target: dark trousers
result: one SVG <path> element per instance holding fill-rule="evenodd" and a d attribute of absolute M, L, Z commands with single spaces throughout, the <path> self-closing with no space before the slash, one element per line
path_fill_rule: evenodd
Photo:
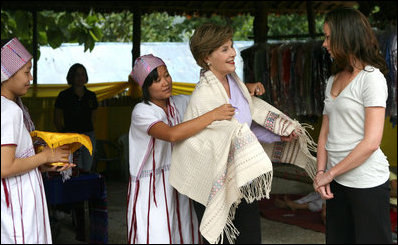
<path fill-rule="evenodd" d="M 236 208 L 235 218 L 233 221 L 234 226 L 237 228 L 240 234 L 235 241 L 236 244 L 261 244 L 261 226 L 260 213 L 257 200 L 249 204 L 243 199 L 242 200 L 237 209 Z M 202 218 L 205 210 L 205 206 L 197 202 L 193 201 L 199 224 L 200 224 Z M 228 240 L 224 234 L 223 244 L 229 244 Z M 203 244 L 210 244 L 207 240 L 202 237 Z"/>
<path fill-rule="evenodd" d="M 326 205 L 326 244 L 371 244 L 392 243 L 392 233 L 389 212 L 390 208 L 389 199 L 389 181 L 379 186 L 371 188 L 352 188 L 341 185 L 334 181 L 331 181 L 331 190 L 334 195 L 333 199 L 327 200 Z"/>

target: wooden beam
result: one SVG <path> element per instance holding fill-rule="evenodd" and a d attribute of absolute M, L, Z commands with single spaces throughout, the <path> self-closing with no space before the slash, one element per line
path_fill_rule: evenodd
<path fill-rule="evenodd" d="M 136 58 L 140 57 L 140 53 L 141 35 L 141 9 L 138 7 L 133 10 L 133 44 L 132 55 L 133 59 L 132 61 L 132 65 L 134 65 L 134 60 L 135 62 Z"/>
<path fill-rule="evenodd" d="M 38 51 L 38 34 L 37 27 L 38 23 L 37 18 L 37 11 L 35 10 L 32 11 L 33 23 L 33 38 L 32 42 L 33 62 L 33 84 L 36 85 L 37 83 L 37 69 Z"/>
<path fill-rule="evenodd" d="M 312 5 L 313 5 L 312 1 L 306 1 L 307 18 L 308 22 L 309 36 L 313 39 L 315 39 L 315 31 L 316 33 L 315 26 L 315 21 L 313 12 L 313 8 Z"/>
<path fill-rule="evenodd" d="M 266 1 L 257 1 L 256 4 L 256 12 L 254 17 L 253 26 L 254 42 L 257 43 L 266 43 L 267 41 L 268 25 L 268 5 Z"/>

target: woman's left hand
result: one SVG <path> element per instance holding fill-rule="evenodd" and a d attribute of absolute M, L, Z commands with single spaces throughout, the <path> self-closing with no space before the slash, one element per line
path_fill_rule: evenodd
<path fill-rule="evenodd" d="M 298 136 L 297 135 L 295 131 L 294 131 L 288 136 L 281 136 L 281 141 L 285 141 L 289 142 L 295 139 L 297 139 Z"/>
<path fill-rule="evenodd" d="M 249 92 L 251 96 L 257 95 L 261 95 L 265 93 L 265 89 L 262 83 L 261 82 L 258 82 L 254 83 L 246 83 L 246 87 L 247 87 Z"/>
<path fill-rule="evenodd" d="M 314 181 L 314 188 L 317 189 L 322 186 L 329 185 L 327 184 L 331 183 L 334 178 L 331 173 L 332 172 L 328 171 L 320 174 L 317 174 Z"/>

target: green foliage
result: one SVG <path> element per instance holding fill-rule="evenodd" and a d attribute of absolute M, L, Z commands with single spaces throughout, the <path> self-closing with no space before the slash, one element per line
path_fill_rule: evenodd
<path fill-rule="evenodd" d="M 63 43 L 72 42 L 77 42 L 80 44 L 84 44 L 84 50 L 92 50 L 94 47 L 96 42 L 101 40 L 103 35 L 100 27 L 98 23 L 100 23 L 100 17 L 96 14 L 92 12 L 88 14 L 79 13 L 75 12 L 71 13 L 65 12 L 41 11 L 37 13 L 37 22 L 38 44 L 41 45 L 50 45 L 53 49 L 58 47 Z M 7 11 L 1 10 L 1 35 L 3 39 L 17 37 L 32 52 L 33 20 L 32 13 L 27 11 Z"/>
<path fill-rule="evenodd" d="M 53 48 L 57 48 L 63 43 L 75 43 L 84 44 L 84 51 L 88 50 L 92 51 L 96 42 L 131 42 L 133 33 L 133 12 L 127 11 L 115 13 L 97 13 L 91 10 L 89 13 L 44 11 L 37 12 L 37 21 L 38 41 L 39 45 L 49 45 Z M 208 22 L 223 24 L 231 24 L 234 30 L 234 35 L 233 39 L 236 41 L 249 40 L 253 39 L 253 25 L 254 17 L 247 14 L 229 18 L 217 15 L 205 17 L 191 16 L 171 16 L 164 12 L 162 13 L 157 12 L 149 14 L 143 14 L 141 24 L 141 42 L 187 42 L 196 28 L 203 23 Z M 1 34 L 2 38 L 8 38 L 17 37 L 28 47 L 32 47 L 33 25 L 33 20 L 32 13 L 28 11 L 9 11 L 1 10 Z M 270 14 L 268 18 L 269 31 L 268 35 L 273 36 L 291 34 L 308 34 L 308 28 L 307 17 L 304 15 L 279 15 Z M 316 15 L 316 33 L 322 33 L 322 18 Z"/>

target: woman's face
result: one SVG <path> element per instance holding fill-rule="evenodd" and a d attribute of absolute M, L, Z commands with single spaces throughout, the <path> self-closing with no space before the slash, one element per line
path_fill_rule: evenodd
<path fill-rule="evenodd" d="M 210 63 L 209 67 L 212 72 L 217 73 L 224 76 L 225 75 L 229 74 L 235 71 L 235 64 L 234 59 L 236 56 L 236 52 L 234 48 L 233 49 L 233 44 L 232 40 L 229 40 L 214 51 L 208 56 L 205 60 L 206 63 Z"/>
<path fill-rule="evenodd" d="M 30 71 L 32 66 L 32 65 L 31 61 L 29 61 L 11 77 L 6 81 L 4 83 L 6 89 L 10 91 L 13 95 L 17 96 L 21 96 L 25 95 L 30 87 L 30 81 L 34 79 L 33 78 Z M 2 89 L 3 91 L 3 87 L 2 85 Z"/>
<path fill-rule="evenodd" d="M 322 46 L 327 49 L 328 52 L 333 59 L 333 55 L 331 51 L 330 42 L 330 37 L 331 33 L 329 25 L 325 22 L 323 26 L 324 36 L 325 38 L 323 43 Z"/>
<path fill-rule="evenodd" d="M 152 83 L 152 84 L 148 89 L 150 96 L 150 100 L 152 101 L 168 99 L 172 94 L 172 79 L 165 65 L 164 65 L 157 67 L 158 75 L 158 79 Z"/>
<path fill-rule="evenodd" d="M 78 67 L 76 70 L 74 78 L 74 86 L 78 86 L 80 87 L 87 83 L 85 69 L 81 67 Z"/>

